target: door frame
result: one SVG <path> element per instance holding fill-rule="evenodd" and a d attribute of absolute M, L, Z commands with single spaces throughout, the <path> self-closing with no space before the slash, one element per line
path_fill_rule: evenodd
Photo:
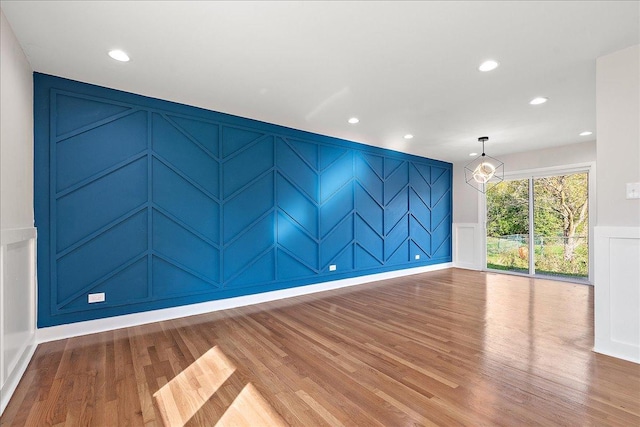
<path fill-rule="evenodd" d="M 588 173 L 588 204 L 589 216 L 588 239 L 589 244 L 588 251 L 588 258 L 589 264 L 587 280 L 578 280 L 562 277 L 550 277 L 554 280 L 593 285 L 594 269 L 594 228 L 596 224 L 596 166 L 595 162 L 581 163 L 515 171 L 505 172 L 504 179 L 508 180 L 536 178 L 576 173 Z M 487 224 L 486 201 L 486 194 L 482 194 L 478 199 L 478 211 L 481 217 L 481 239 L 483 247 L 482 253 L 482 271 L 530 277 L 541 278 L 532 274 L 533 266 L 530 261 L 529 273 L 512 272 L 504 270 L 495 270 L 487 268 Z M 533 199 L 532 184 L 530 180 L 529 200 L 530 206 L 533 206 Z M 529 239 L 529 254 L 533 254 L 531 246 L 533 245 L 535 239 Z M 533 210 L 529 209 L 530 222 L 533 214 Z"/>

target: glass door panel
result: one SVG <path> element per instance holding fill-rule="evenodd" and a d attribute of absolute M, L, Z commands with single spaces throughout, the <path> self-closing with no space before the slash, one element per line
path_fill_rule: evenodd
<path fill-rule="evenodd" d="M 534 235 L 534 259 L 536 275 L 543 275 L 560 276 L 581 279 L 587 279 L 589 270 L 588 262 L 589 258 L 588 241 L 589 222 L 588 201 L 588 173 L 577 173 L 533 179 Z"/>
<path fill-rule="evenodd" d="M 487 221 L 487 268 L 525 273 L 529 273 L 529 179 L 505 181 L 490 188 L 486 193 Z"/>

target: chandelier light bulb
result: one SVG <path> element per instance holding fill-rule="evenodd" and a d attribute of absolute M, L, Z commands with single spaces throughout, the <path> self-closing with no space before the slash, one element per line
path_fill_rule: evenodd
<path fill-rule="evenodd" d="M 474 159 L 464 167 L 465 182 L 478 191 L 484 194 L 493 187 L 486 185 L 490 182 L 497 184 L 504 180 L 504 163 L 497 159 L 485 154 L 485 143 L 490 139 L 486 136 L 478 137 L 478 142 L 482 142 L 482 155 Z"/>
<path fill-rule="evenodd" d="M 477 166 L 473 172 L 473 177 L 475 181 L 482 184 L 486 184 L 495 174 L 495 167 L 491 163 L 487 162 L 482 162 Z"/>

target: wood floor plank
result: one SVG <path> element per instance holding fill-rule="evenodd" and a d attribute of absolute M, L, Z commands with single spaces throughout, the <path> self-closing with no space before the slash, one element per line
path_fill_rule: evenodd
<path fill-rule="evenodd" d="M 0 426 L 243 426 L 398 426 L 402 425 L 449 426 L 529 426 L 640 426 L 640 365 L 593 353 L 593 287 L 569 283 L 450 269 L 255 305 L 41 344 L 0 420 Z"/>

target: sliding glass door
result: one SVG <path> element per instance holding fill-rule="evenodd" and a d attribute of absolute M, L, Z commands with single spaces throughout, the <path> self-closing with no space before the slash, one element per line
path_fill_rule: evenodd
<path fill-rule="evenodd" d="M 487 192 L 487 268 L 525 273 L 529 273 L 529 198 L 529 179 L 504 181 L 498 184 L 491 184 Z"/>
<path fill-rule="evenodd" d="M 588 173 L 577 173 L 576 174 L 552 176 L 533 179 L 533 194 L 535 242 L 535 273 L 541 275 L 563 276 L 582 279 L 588 278 L 588 220 L 589 216 L 588 207 Z"/>
<path fill-rule="evenodd" d="M 588 234 L 589 227 L 588 196 L 588 172 L 576 173 L 505 181 L 488 190 L 486 195 L 487 269 L 503 270 L 534 275 L 565 277 L 580 280 L 587 280 L 589 273 L 589 259 Z"/>

